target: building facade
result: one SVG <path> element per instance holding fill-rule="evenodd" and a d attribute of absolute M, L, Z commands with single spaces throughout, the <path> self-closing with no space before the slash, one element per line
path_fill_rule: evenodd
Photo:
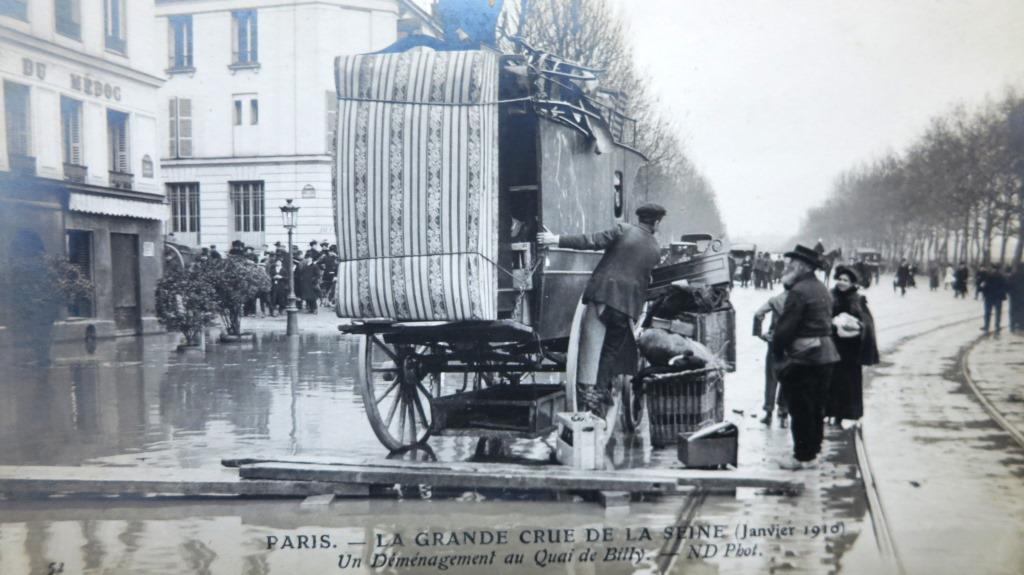
<path fill-rule="evenodd" d="M 161 330 L 154 309 L 154 287 L 162 272 L 163 224 L 167 211 L 158 165 L 164 141 L 157 134 L 159 91 L 163 76 L 151 39 L 154 8 L 151 2 L 128 0 L 3 0 L 0 4 L 0 80 L 3 92 L 0 113 L 5 131 L 0 141 L 0 266 L 16 258 L 40 258 L 44 255 L 66 255 L 95 285 L 92 297 L 70 306 L 53 332 L 56 339 L 143 333 Z M 18 302 L 4 301 L 0 313 L 0 324 Z"/>
<path fill-rule="evenodd" d="M 156 0 L 156 36 L 167 80 L 161 90 L 160 158 L 169 205 L 168 233 L 173 233 L 175 242 L 192 246 L 215 246 L 223 253 L 235 239 L 257 248 L 287 239 L 278 208 L 292 198 L 300 208 L 295 240 L 298 245 L 335 237 L 332 202 L 332 146 L 336 109 L 333 62 L 337 55 L 368 52 L 387 47 L 403 34 L 420 30 L 429 20 L 412 2 L 394 0 Z"/>

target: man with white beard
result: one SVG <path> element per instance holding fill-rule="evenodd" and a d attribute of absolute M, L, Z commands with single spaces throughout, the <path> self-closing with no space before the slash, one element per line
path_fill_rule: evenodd
<path fill-rule="evenodd" d="M 777 374 L 789 407 L 793 445 L 793 459 L 780 464 L 781 468 L 793 470 L 814 468 L 822 444 L 825 406 L 833 364 L 840 359 L 831 337 L 831 297 L 827 289 L 815 275 L 815 271 L 823 267 L 820 256 L 813 250 L 798 244 L 793 251 L 785 253 L 786 265 L 782 279 L 784 287 L 788 290 L 784 306 L 773 333 L 772 347 L 776 362 Z"/>

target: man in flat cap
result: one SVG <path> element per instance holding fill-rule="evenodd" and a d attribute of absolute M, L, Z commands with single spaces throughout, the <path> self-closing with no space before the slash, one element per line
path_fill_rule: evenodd
<path fill-rule="evenodd" d="M 786 265 L 782 280 L 787 293 L 782 311 L 775 326 L 771 343 L 777 372 L 789 409 L 793 442 L 793 459 L 781 463 L 781 468 L 794 470 L 814 468 L 821 448 L 826 401 L 833 365 L 840 359 L 832 339 L 832 302 L 828 290 L 814 273 L 824 265 L 817 251 L 799 244 L 792 251 L 785 253 Z"/>
<path fill-rule="evenodd" d="M 596 267 L 584 291 L 583 302 L 586 306 L 581 326 L 576 380 L 578 404 L 602 417 L 612 402 L 611 378 L 618 373 L 629 373 L 636 365 L 636 346 L 633 337 L 633 322 L 639 317 L 646 297 L 651 271 L 660 262 L 660 248 L 654 235 L 667 210 L 659 205 L 647 202 L 636 210 L 638 223 L 619 223 L 613 228 L 592 234 L 558 235 L 546 231 L 538 234 L 538 243 L 542 246 L 556 245 L 563 248 L 604 251 L 604 255 Z"/>

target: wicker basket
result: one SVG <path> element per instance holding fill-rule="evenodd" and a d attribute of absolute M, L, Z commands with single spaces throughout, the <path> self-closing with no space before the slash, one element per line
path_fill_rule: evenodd
<path fill-rule="evenodd" d="M 706 369 L 667 374 L 651 375 L 645 379 L 644 384 L 648 408 L 652 444 L 656 447 L 663 447 L 677 442 L 680 433 L 689 433 L 697 430 L 707 424 L 723 421 L 724 417 L 723 388 L 724 381 L 722 369 L 717 368 Z"/>

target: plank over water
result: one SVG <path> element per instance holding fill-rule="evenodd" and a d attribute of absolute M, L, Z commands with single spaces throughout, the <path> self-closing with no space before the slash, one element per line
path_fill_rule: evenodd
<path fill-rule="evenodd" d="M 339 485 L 305 481 L 243 481 L 238 475 L 227 470 L 119 467 L 34 466 L 0 466 L 0 494 L 28 494 L 165 495 L 188 496 L 304 497 L 329 493 L 340 496 L 368 496 L 368 488 L 364 485 Z"/>
<path fill-rule="evenodd" d="M 628 469 L 609 471 L 583 471 L 557 465 L 533 465 L 469 462 L 419 462 L 395 460 L 313 458 L 297 456 L 269 459 L 231 459 L 222 461 L 228 467 L 240 467 L 240 477 L 262 479 L 337 481 L 351 483 L 390 484 L 427 484 L 440 487 L 570 490 L 612 490 L 671 493 L 691 486 L 713 490 L 727 490 L 741 487 L 761 488 L 790 493 L 800 492 L 804 484 L 791 475 L 773 474 L 750 475 L 735 471 L 721 471 L 674 469 Z"/>

